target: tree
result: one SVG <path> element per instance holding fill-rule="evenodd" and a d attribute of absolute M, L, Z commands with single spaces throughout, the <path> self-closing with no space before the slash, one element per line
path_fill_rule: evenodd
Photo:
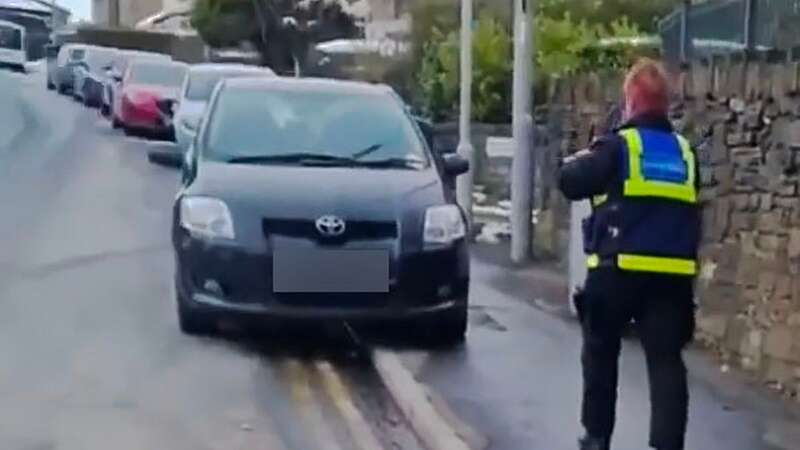
<path fill-rule="evenodd" d="M 338 38 L 351 38 L 358 35 L 358 29 L 353 18 L 344 11 L 340 3 L 326 0 L 236 0 L 199 0 L 195 3 L 191 20 L 201 37 L 212 47 L 232 46 L 244 41 L 252 42 L 261 54 L 263 63 L 279 73 L 291 72 L 297 63 L 303 65 L 310 47 L 313 43 Z"/>

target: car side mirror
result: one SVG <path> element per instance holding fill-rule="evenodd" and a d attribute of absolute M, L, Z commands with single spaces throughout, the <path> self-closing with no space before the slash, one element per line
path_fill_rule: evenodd
<path fill-rule="evenodd" d="M 148 152 L 148 160 L 152 163 L 173 168 L 181 168 L 184 163 L 183 157 L 180 152 L 176 151 L 160 150 L 152 150 Z"/>
<path fill-rule="evenodd" d="M 470 170 L 470 164 L 468 160 L 459 154 L 448 154 L 443 156 L 443 170 L 446 175 L 452 177 L 456 177 L 462 175 Z"/>
<path fill-rule="evenodd" d="M 175 99 L 160 99 L 155 103 L 160 112 L 166 116 L 171 118 L 174 117 L 174 111 Z"/>

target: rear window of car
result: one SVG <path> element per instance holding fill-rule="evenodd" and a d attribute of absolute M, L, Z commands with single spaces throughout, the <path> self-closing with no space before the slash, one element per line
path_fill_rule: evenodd
<path fill-rule="evenodd" d="M 103 68 L 111 64 L 114 58 L 115 54 L 113 50 L 107 49 L 101 49 L 97 50 L 90 51 L 87 57 L 87 62 L 89 66 L 92 71 L 97 72 Z"/>
<path fill-rule="evenodd" d="M 85 58 L 86 54 L 86 50 L 84 49 L 72 49 L 69 54 L 69 58 L 71 61 L 75 61 L 82 60 Z"/>
<path fill-rule="evenodd" d="M 141 62 L 137 61 L 132 64 L 130 70 L 129 81 L 140 84 L 148 84 L 175 87 L 180 86 L 183 82 L 187 69 L 185 66 L 174 64 L 165 64 Z"/>
<path fill-rule="evenodd" d="M 356 158 L 362 161 L 379 160 L 390 158 L 412 159 L 427 164 L 428 160 L 419 134 L 409 117 L 396 100 L 386 95 L 299 89 L 279 90 L 245 87 L 226 87 L 219 94 L 212 111 L 204 140 L 206 147 L 204 154 L 211 160 L 226 161 L 232 158 L 269 156 L 299 152 L 321 153 L 341 157 Z"/>
<path fill-rule="evenodd" d="M 187 99 L 195 101 L 208 101 L 216 85 L 221 79 L 226 78 L 268 76 L 272 75 L 269 71 L 265 70 L 251 69 L 220 69 L 216 70 L 190 71 L 186 95 Z"/>

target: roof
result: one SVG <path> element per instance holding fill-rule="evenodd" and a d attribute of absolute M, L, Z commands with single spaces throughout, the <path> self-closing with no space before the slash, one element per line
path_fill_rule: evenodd
<path fill-rule="evenodd" d="M 190 66 L 185 63 L 173 60 L 149 58 L 142 59 L 133 59 L 131 62 L 131 66 L 137 66 L 141 65 L 146 66 L 173 66 L 184 67 L 188 68 Z"/>
<path fill-rule="evenodd" d="M 25 29 L 25 27 L 24 26 L 14 22 L 0 19 L 0 25 L 1 25 L 15 29 Z"/>
<path fill-rule="evenodd" d="M 207 73 L 219 71 L 239 71 L 266 72 L 275 73 L 267 67 L 262 67 L 238 63 L 201 63 L 199 64 L 194 64 L 190 66 L 190 72 L 195 73 Z"/>
<path fill-rule="evenodd" d="M 54 9 L 60 12 L 68 15 L 72 14 L 71 10 L 60 5 L 50 0 L 31 0 L 50 9 Z"/>
<path fill-rule="evenodd" d="M 280 90 L 285 91 L 300 90 L 322 92 L 339 93 L 351 95 L 384 95 L 390 92 L 390 88 L 384 85 L 371 84 L 366 82 L 350 81 L 321 78 L 293 78 L 285 77 L 265 78 L 241 78 L 229 79 L 224 81 L 226 87 L 239 88 L 263 88 L 267 90 Z"/>
<path fill-rule="evenodd" d="M 45 6 L 34 0 L 0 0 L 0 8 L 12 9 L 38 13 L 51 14 L 53 9 L 48 6 Z"/>

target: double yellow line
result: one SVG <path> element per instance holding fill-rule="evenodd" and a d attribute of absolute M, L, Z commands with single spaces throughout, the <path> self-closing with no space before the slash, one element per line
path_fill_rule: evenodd
<path fill-rule="evenodd" d="M 304 364 L 294 359 L 287 359 L 282 361 L 282 367 L 284 375 L 289 383 L 290 395 L 310 433 L 313 433 L 313 441 L 319 444 L 318 450 L 351 450 L 350 448 L 342 448 L 337 439 L 329 421 L 324 416 L 322 406 L 315 397 L 311 382 L 318 380 L 326 395 L 340 415 L 352 440 L 358 448 L 352 450 L 384 450 L 367 421 L 353 402 L 351 392 L 332 365 L 328 361 L 317 360 Z"/>

